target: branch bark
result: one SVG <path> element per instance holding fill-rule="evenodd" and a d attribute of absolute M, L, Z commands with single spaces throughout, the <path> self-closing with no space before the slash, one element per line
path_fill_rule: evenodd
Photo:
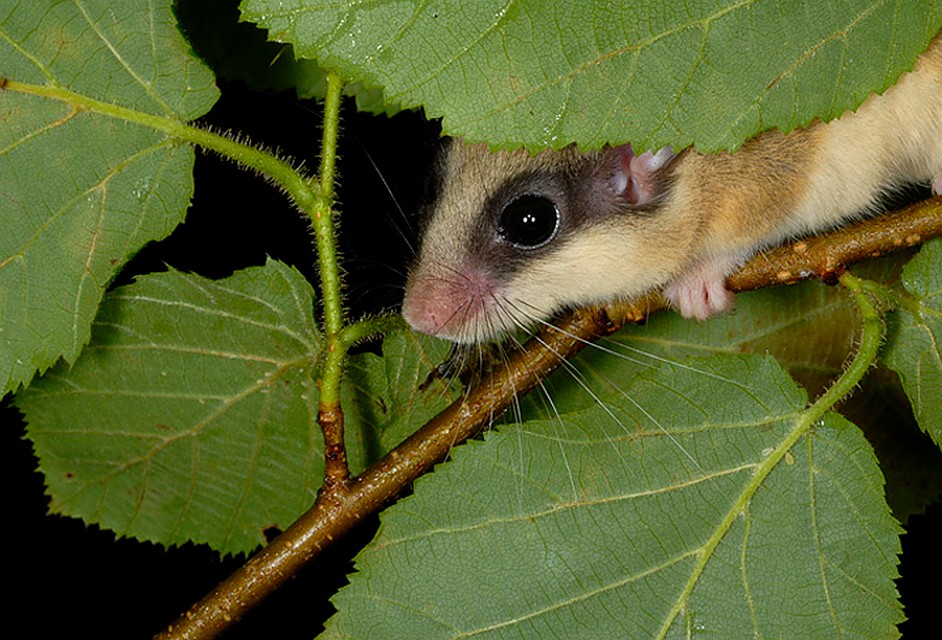
<path fill-rule="evenodd" d="M 667 305 L 658 292 L 630 302 L 577 310 L 566 315 L 552 328 L 546 328 L 474 388 L 355 479 L 325 486 L 313 508 L 156 638 L 198 640 L 216 637 L 339 537 L 400 494 L 416 478 L 447 457 L 450 449 L 481 431 L 517 397 L 533 388 L 565 359 L 573 356 L 593 340 L 612 333 L 628 323 L 639 321 Z M 820 237 L 805 239 L 761 253 L 726 282 L 732 291 L 741 291 L 817 278 L 831 281 L 853 263 L 942 236 L 942 197 L 937 197 Z"/>

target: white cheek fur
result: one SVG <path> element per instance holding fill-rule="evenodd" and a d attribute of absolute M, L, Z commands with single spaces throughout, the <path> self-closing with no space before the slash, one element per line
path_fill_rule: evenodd
<path fill-rule="evenodd" d="M 681 251 L 667 246 L 663 239 L 650 238 L 640 231 L 629 237 L 624 234 L 615 233 L 603 226 L 598 226 L 570 239 L 550 254 L 533 261 L 501 290 L 502 297 L 541 316 L 549 315 L 564 307 L 600 303 L 631 297 L 663 284 L 682 266 L 685 259 Z"/>

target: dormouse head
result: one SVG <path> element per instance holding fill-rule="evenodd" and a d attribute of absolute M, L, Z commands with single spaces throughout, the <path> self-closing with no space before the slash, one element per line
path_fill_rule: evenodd
<path fill-rule="evenodd" d="M 574 147 L 530 156 L 526 151 L 492 152 L 482 145 L 466 145 L 457 139 L 449 142 L 440 163 L 439 192 L 424 224 L 420 251 L 406 286 L 403 315 L 416 330 L 461 342 L 483 342 L 508 331 L 544 320 L 563 307 L 602 301 L 639 292 L 650 286 L 651 278 L 642 277 L 638 282 L 625 283 L 624 269 L 614 268 L 631 262 L 632 244 L 650 243 L 650 209 L 662 189 L 662 170 L 674 156 L 670 149 L 635 156 L 629 144 L 580 154 Z M 618 236 L 635 234 L 637 242 Z"/>

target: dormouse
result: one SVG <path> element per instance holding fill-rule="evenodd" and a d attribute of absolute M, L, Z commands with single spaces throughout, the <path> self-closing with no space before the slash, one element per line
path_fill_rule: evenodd
<path fill-rule="evenodd" d="M 907 183 L 929 184 L 936 194 L 942 193 L 942 37 L 938 35 L 910 72 L 883 94 L 871 96 L 855 112 L 784 135 L 776 130 L 760 134 L 733 153 L 705 155 L 689 149 L 676 156 L 669 148 L 637 154 L 629 144 L 581 154 L 573 148 L 530 155 L 525 151 L 491 152 L 485 147 L 451 140 L 441 160 L 439 194 L 427 219 L 419 252 L 406 284 L 403 315 L 414 329 L 463 343 L 487 341 L 517 327 L 529 327 L 564 308 L 628 298 L 661 286 L 674 307 L 685 316 L 703 319 L 731 308 L 735 296 L 725 288 L 725 277 L 758 250 L 788 238 L 820 232 L 873 212 L 880 195 Z"/>

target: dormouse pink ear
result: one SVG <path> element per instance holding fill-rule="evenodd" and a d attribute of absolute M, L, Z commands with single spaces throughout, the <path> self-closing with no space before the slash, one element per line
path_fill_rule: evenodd
<path fill-rule="evenodd" d="M 616 193 L 623 194 L 629 204 L 641 206 L 645 204 L 658 195 L 658 181 L 656 177 L 657 172 L 669 163 L 675 156 L 670 146 L 666 146 L 654 153 L 648 151 L 640 155 L 635 155 L 630 144 L 624 144 L 609 150 L 615 157 L 612 187 Z"/>

